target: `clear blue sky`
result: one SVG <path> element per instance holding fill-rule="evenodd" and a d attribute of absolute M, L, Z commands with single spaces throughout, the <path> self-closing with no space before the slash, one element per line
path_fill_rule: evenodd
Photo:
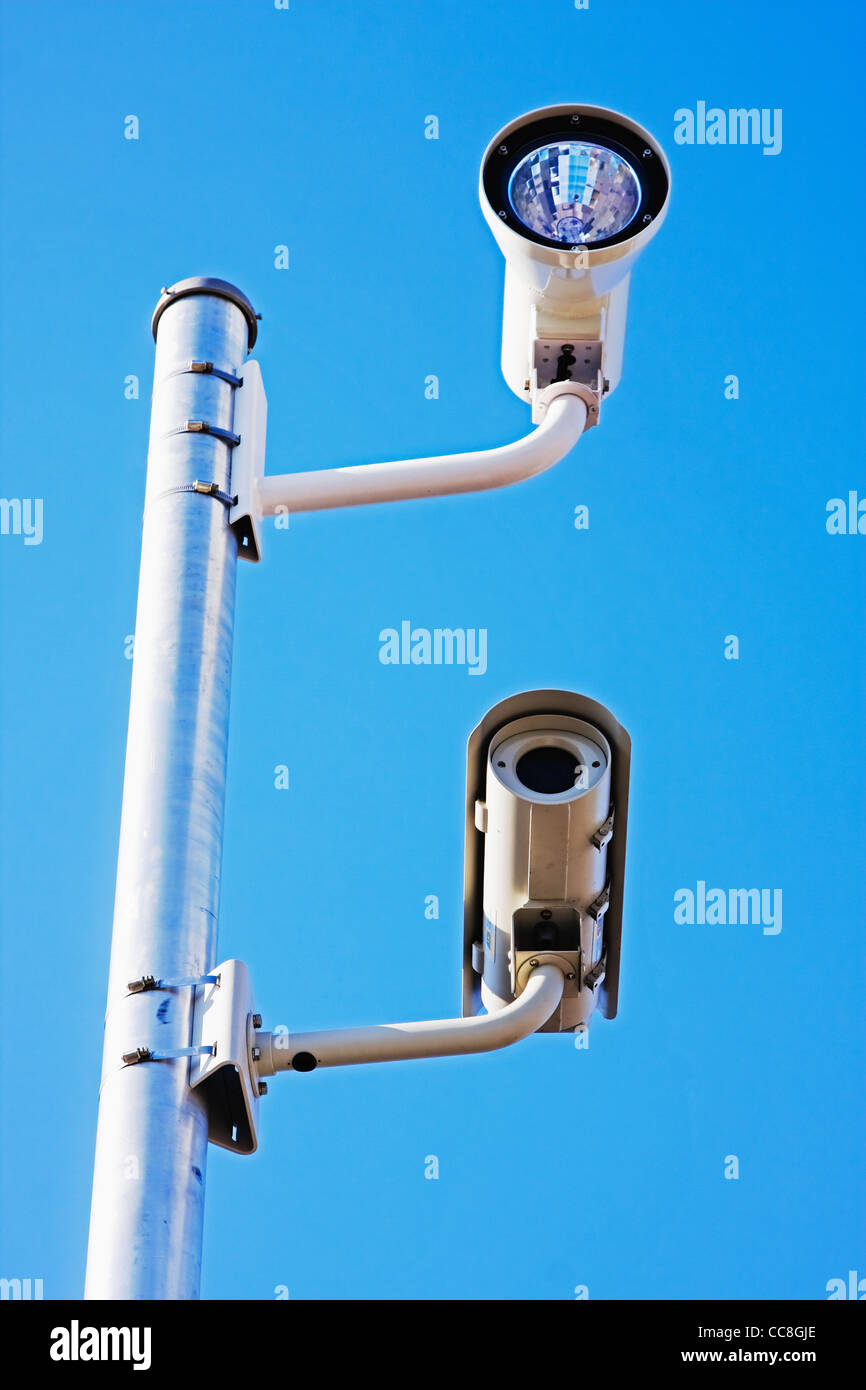
<path fill-rule="evenodd" d="M 262 1108 L 261 1151 L 250 1160 L 210 1149 L 203 1296 L 267 1300 L 281 1284 L 295 1297 L 571 1299 L 580 1284 L 595 1298 L 824 1298 L 827 1280 L 866 1268 L 862 1221 L 864 537 L 827 535 L 826 502 L 866 485 L 862 461 L 862 21 L 849 3 L 700 6 L 681 0 L 503 1 L 494 5 L 336 0 L 181 0 L 2 6 L 2 496 L 44 499 L 43 544 L 0 535 L 2 578 L 2 1276 L 42 1277 L 47 1298 L 82 1292 L 130 672 L 153 348 L 149 319 L 161 285 L 198 273 L 236 281 L 262 311 L 259 357 L 269 397 L 270 472 L 487 446 L 524 433 L 529 416 L 499 375 L 502 261 L 476 205 L 477 162 L 498 126 L 530 107 L 572 99 L 626 110 L 666 145 L 675 176 L 671 214 L 634 275 L 623 381 L 594 429 L 553 473 L 501 494 L 293 518 L 290 531 L 267 530 L 264 565 L 240 570 L 220 946 L 250 964 L 265 1021 L 300 1028 L 446 1015 L 459 1008 L 465 738 L 487 707 L 516 689 L 572 687 L 608 704 L 633 735 L 634 753 L 620 1016 L 594 1022 L 588 1052 L 549 1035 L 499 1055 L 277 1077 Z M 488 669 L 382 666 L 377 634 L 400 623 L 488 629 Z M 783 931 L 675 924 L 674 892 L 697 885 L 783 889 Z M 783 149 L 674 144 L 675 110 L 697 105 L 783 109 Z M 576 505 L 590 507 L 590 530 L 573 529 Z M 290 767 L 290 790 L 274 789 L 275 765 Z M 726 635 L 739 636 L 740 660 L 723 659 Z M 141 378 L 140 400 L 123 398 L 128 374 Z M 440 399 L 425 400 L 426 375 L 440 376 Z M 273 268 L 278 244 L 290 246 L 290 269 Z M 439 116 L 440 140 L 424 140 L 427 115 Z M 127 115 L 139 116 L 140 139 L 123 139 Z M 740 399 L 724 399 L 726 375 L 739 376 Z M 723 1178 L 726 1155 L 739 1157 L 740 1179 Z M 425 920 L 425 895 L 436 893 L 441 917 Z"/>

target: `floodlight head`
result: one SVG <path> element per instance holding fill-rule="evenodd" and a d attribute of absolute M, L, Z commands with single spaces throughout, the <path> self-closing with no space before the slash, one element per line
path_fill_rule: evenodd
<path fill-rule="evenodd" d="M 642 126 L 617 113 L 600 107 L 563 105 L 538 109 L 508 124 L 492 140 L 481 163 L 480 196 L 483 213 L 506 259 L 502 368 L 508 383 L 518 396 L 533 404 L 534 419 L 543 418 L 545 403 L 541 393 L 568 380 L 583 385 L 598 398 L 615 387 L 620 377 L 630 271 L 637 256 L 661 225 L 669 203 L 670 169 L 662 149 Z"/>

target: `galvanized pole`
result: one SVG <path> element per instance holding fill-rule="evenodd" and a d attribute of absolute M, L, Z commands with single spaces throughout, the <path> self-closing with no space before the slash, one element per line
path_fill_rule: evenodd
<path fill-rule="evenodd" d="M 237 544 L 228 523 L 235 393 L 257 331 L 254 310 L 242 292 L 219 280 L 193 279 L 164 291 L 154 315 L 156 356 L 134 656 L 85 1297 L 91 1299 L 195 1299 L 199 1295 L 207 1141 L 206 1117 L 199 1095 L 188 1087 L 189 1057 L 148 1061 L 148 1054 L 178 1053 L 190 1045 L 194 985 L 182 984 L 130 992 L 129 983 L 147 977 L 165 981 L 195 980 L 215 964 L 224 803 Z M 139 1049 L 144 1060 L 130 1065 L 121 1059 Z M 211 493 L 193 486 L 216 484 Z"/>

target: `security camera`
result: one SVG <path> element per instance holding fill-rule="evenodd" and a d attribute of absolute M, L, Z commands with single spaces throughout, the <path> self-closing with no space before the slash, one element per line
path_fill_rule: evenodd
<path fill-rule="evenodd" d="M 615 388 L 621 375 L 629 280 L 635 258 L 661 226 L 669 203 L 670 169 L 662 149 L 644 128 L 623 115 L 601 107 L 560 105 L 538 109 L 509 123 L 493 138 L 483 158 L 480 179 L 481 208 L 506 259 L 502 370 L 509 387 L 522 399 L 532 404 L 534 422 L 543 419 L 549 400 L 565 391 L 583 395 L 588 405 L 587 425 L 597 423 L 601 397 Z"/>
<path fill-rule="evenodd" d="M 586 697 L 560 690 L 521 693 L 497 705 L 480 723 L 469 740 L 467 768 L 463 998 L 463 1016 L 501 1010 L 518 998 L 539 965 L 557 965 L 566 979 L 559 1007 L 538 1031 L 568 1032 L 587 1026 L 596 1007 L 609 1019 L 617 1010 L 630 754 L 630 737 L 605 707 Z"/>

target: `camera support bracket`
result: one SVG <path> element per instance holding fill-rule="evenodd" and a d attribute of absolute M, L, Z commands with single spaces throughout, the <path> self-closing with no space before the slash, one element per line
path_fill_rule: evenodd
<path fill-rule="evenodd" d="M 534 361 L 529 382 L 533 423 L 539 424 L 544 419 L 550 402 L 562 395 L 577 395 L 587 406 L 585 431 L 599 423 L 601 402 L 606 386 L 603 376 L 602 363 L 603 343 L 597 340 L 585 341 L 572 335 L 572 339 L 536 339 L 533 346 Z"/>
<path fill-rule="evenodd" d="M 252 987 L 247 967 L 240 960 L 229 960 L 215 967 L 208 982 L 198 987 L 193 1018 L 193 1051 L 190 1062 L 189 1082 L 191 1089 L 199 1088 L 206 1106 L 209 1142 L 237 1153 L 253 1153 L 257 1146 L 257 1118 L 259 1097 L 268 1089 L 258 1079 L 255 1031 L 262 1021 L 253 1011 Z"/>
<path fill-rule="evenodd" d="M 229 515 L 229 523 L 238 538 L 238 557 L 257 563 L 261 558 L 261 529 L 262 511 L 259 495 L 259 487 L 264 474 L 267 420 L 267 402 L 258 361 L 250 360 L 244 364 L 244 373 L 234 398 L 234 424 L 240 440 L 233 450 L 231 466 L 232 490 L 235 496 Z"/>

